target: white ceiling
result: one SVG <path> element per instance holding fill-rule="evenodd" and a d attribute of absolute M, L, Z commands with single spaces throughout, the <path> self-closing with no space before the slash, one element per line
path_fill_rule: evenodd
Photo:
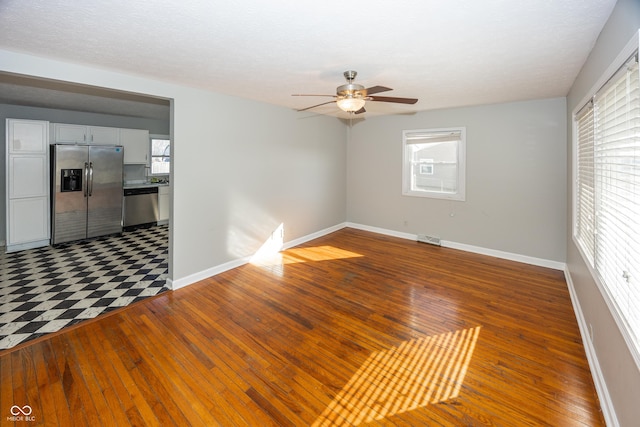
<path fill-rule="evenodd" d="M 358 71 L 356 82 L 368 87 L 381 84 L 395 89 L 380 95 L 420 98 L 416 105 L 367 102 L 367 115 L 409 113 L 415 111 L 553 97 L 566 96 L 614 6 L 616 0 L 406 0 L 402 1 L 360 0 L 276 0 L 268 2 L 261 0 L 139 0 L 0 0 L 0 48 L 130 73 L 297 109 L 323 102 L 325 98 L 291 97 L 292 93 L 335 94 L 335 87 L 345 83 L 342 72 L 351 69 Z M 0 76 L 0 102 L 10 100 L 15 87 Z M 339 116 L 337 107 L 331 104 L 310 111 Z M 53 91 L 47 96 L 53 105 L 67 90 Z M 97 99 L 85 98 L 87 111 Z"/>

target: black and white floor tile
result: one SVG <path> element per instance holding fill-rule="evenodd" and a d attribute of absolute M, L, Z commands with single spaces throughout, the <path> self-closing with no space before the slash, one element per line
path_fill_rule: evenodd
<path fill-rule="evenodd" d="M 166 280 L 168 269 L 168 230 L 165 225 L 126 232 L 119 236 L 113 236 L 78 242 L 56 247 L 47 247 L 0 255 L 0 350 L 11 348 L 21 343 L 58 330 L 148 297 L 156 295 L 166 290 Z"/>

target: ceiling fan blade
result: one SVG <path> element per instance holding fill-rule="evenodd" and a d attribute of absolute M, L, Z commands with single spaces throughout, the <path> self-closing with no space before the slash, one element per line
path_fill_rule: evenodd
<path fill-rule="evenodd" d="M 301 109 L 295 111 L 301 112 L 304 111 L 320 106 L 336 102 L 334 101 L 329 101 L 319 104 L 315 105 Z"/>
<path fill-rule="evenodd" d="M 371 95 L 370 100 L 375 101 L 387 102 L 396 103 L 411 104 L 415 104 L 419 100 L 414 98 L 410 98 L 390 97 L 372 96 Z"/>
<path fill-rule="evenodd" d="M 367 95 L 376 94 L 374 93 L 379 93 L 387 91 L 391 91 L 392 89 L 387 87 L 381 86 L 374 86 L 366 89 Z"/>
<path fill-rule="evenodd" d="M 354 112 L 354 114 L 358 114 L 365 113 L 366 111 L 364 107 L 363 107 L 357 111 Z"/>
<path fill-rule="evenodd" d="M 335 95 L 331 95 L 317 94 L 293 94 L 290 96 L 313 96 L 330 97 L 335 97 Z"/>

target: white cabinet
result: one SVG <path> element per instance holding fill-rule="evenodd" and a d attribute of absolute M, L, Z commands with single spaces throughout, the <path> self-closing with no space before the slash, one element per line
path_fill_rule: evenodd
<path fill-rule="evenodd" d="M 159 213 L 158 218 L 158 224 L 162 224 L 167 223 L 169 219 L 170 205 L 170 186 L 160 186 L 158 189 L 158 209 Z"/>
<path fill-rule="evenodd" d="M 115 145 L 120 143 L 118 128 L 78 125 L 70 124 L 54 123 L 52 134 L 55 143 L 82 144 L 111 145 Z"/>
<path fill-rule="evenodd" d="M 119 128 L 88 126 L 88 138 L 89 144 L 104 145 L 120 145 Z"/>
<path fill-rule="evenodd" d="M 10 154 L 8 161 L 9 178 L 7 183 L 9 189 L 8 194 L 10 199 L 33 197 L 40 197 L 48 194 L 48 179 L 47 175 L 49 168 L 48 168 L 46 155 L 41 155 Z"/>
<path fill-rule="evenodd" d="M 10 154 L 28 154 L 32 155 L 39 154 L 47 154 L 48 146 L 47 130 L 48 122 L 25 120 L 7 119 L 6 127 L 7 133 L 7 147 Z"/>
<path fill-rule="evenodd" d="M 49 122 L 28 120 L 6 119 L 6 150 L 6 200 L 7 252 L 49 245 L 49 226 L 50 222 L 49 203 L 49 181 L 48 148 Z"/>
<path fill-rule="evenodd" d="M 124 164 L 148 164 L 149 150 L 150 152 L 149 131 L 147 130 L 131 129 L 120 129 L 120 142 L 124 149 Z"/>
<path fill-rule="evenodd" d="M 44 197 L 30 197 L 32 198 L 16 199 L 9 200 L 8 209 L 7 252 L 13 252 L 19 250 L 49 245 L 49 205 L 48 198 Z"/>
<path fill-rule="evenodd" d="M 63 124 L 55 123 L 53 126 L 53 135 L 55 143 L 86 143 L 86 136 L 87 128 L 86 126 L 78 125 Z"/>

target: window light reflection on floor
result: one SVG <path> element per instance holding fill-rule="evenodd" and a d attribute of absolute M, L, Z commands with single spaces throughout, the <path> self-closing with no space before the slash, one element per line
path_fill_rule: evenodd
<path fill-rule="evenodd" d="M 313 427 L 326 426 L 355 425 L 366 423 L 458 397 L 478 338 L 481 326 L 407 341 L 399 346 L 373 353 L 358 370 L 314 423 Z"/>
<path fill-rule="evenodd" d="M 263 244 L 259 250 L 252 256 L 250 263 L 257 266 L 266 268 L 275 272 L 274 267 L 279 267 L 289 264 L 324 261 L 358 257 L 363 256 L 357 253 L 327 245 L 322 246 L 304 247 L 295 247 L 281 252 L 284 244 L 283 239 L 284 233 L 283 228 L 283 224 L 280 225 Z"/>

